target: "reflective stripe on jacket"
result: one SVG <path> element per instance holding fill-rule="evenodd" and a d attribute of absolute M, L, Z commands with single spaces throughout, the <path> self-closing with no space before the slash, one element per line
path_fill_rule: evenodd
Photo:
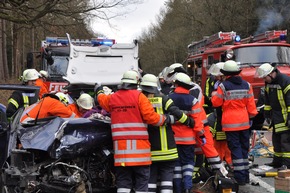
<path fill-rule="evenodd" d="M 135 90 L 131 90 L 127 92 L 122 92 L 123 90 L 119 91 L 112 95 L 110 102 L 111 116 L 111 124 L 112 134 L 113 140 L 126 139 L 149 139 L 147 128 L 147 124 L 144 123 L 142 118 L 138 104 L 138 99 L 140 92 Z M 126 99 L 126 101 L 123 100 Z"/>
<path fill-rule="evenodd" d="M 14 91 L 8 101 L 8 103 L 6 111 L 7 116 L 10 117 L 16 112 L 19 108 L 26 107 L 36 102 L 37 102 L 37 98 L 35 97 L 35 93 L 32 92 L 32 93 L 16 90 L 17 91 Z"/>
<path fill-rule="evenodd" d="M 197 134 L 198 135 L 203 135 L 204 132 L 203 127 L 203 121 L 202 123 L 203 118 L 201 112 L 202 112 L 202 108 L 201 104 L 195 97 L 190 94 L 189 95 L 189 90 L 186 89 L 181 87 L 177 87 L 174 92 L 174 93 L 169 94 L 169 97 L 173 100 L 175 105 L 186 114 L 194 119 L 195 123 L 194 128 L 190 128 L 186 126 L 179 123 L 172 125 L 172 128 L 174 132 L 174 136 L 175 138 L 176 144 L 194 144 L 196 143 L 195 139 Z"/>
<path fill-rule="evenodd" d="M 178 155 L 176 145 L 174 138 L 174 135 L 172 129 L 170 125 L 156 127 L 156 126 L 149 125 L 148 128 L 149 136 L 149 140 L 151 144 L 151 147 L 152 161 L 161 161 L 174 160 L 178 158 Z M 149 99 L 153 107 L 158 114 L 165 114 L 165 113 L 174 115 L 175 114 L 179 114 L 178 119 L 179 117 L 179 120 L 184 122 L 184 120 L 188 117 L 184 114 L 178 109 L 178 112 L 173 112 L 177 110 L 173 107 L 176 107 L 171 99 L 166 96 L 155 96 L 157 97 L 149 98 Z"/>
<path fill-rule="evenodd" d="M 266 83 L 265 88 L 265 105 L 264 110 L 266 119 L 267 118 L 271 118 L 274 126 L 275 132 L 279 132 L 288 131 L 289 129 L 287 125 L 288 120 L 290 120 L 290 91 L 289 93 L 290 87 L 290 77 L 277 71 L 277 74 L 274 80 L 270 83 Z"/>
<path fill-rule="evenodd" d="M 231 76 L 219 85 L 216 94 L 212 96 L 212 103 L 214 107 L 222 106 L 222 131 L 237 131 L 242 130 L 249 129 L 250 125 L 249 124 L 249 118 L 253 117 L 258 113 L 256 109 L 256 105 L 254 100 L 253 91 L 251 85 L 247 82 L 243 80 L 238 76 Z"/>
<path fill-rule="evenodd" d="M 150 143 L 148 139 L 148 134 L 144 129 L 146 123 L 159 126 L 164 124 L 165 118 L 163 115 L 160 115 L 155 112 L 150 102 L 145 95 L 136 90 L 125 90 L 121 89 L 111 95 L 99 94 L 97 99 L 101 107 L 105 109 L 107 112 L 111 112 L 112 134 L 116 135 L 113 137 L 114 143 L 114 154 L 115 166 L 128 166 L 151 165 L 151 156 Z M 124 130 L 128 128 L 128 131 L 137 131 L 132 135 Z M 124 139 L 120 139 L 125 137 L 123 136 L 130 136 L 131 140 L 128 137 Z M 132 123 L 133 128 L 127 127 Z M 124 128 L 122 125 L 122 124 L 126 124 Z M 119 126 L 121 126 L 121 131 Z M 118 132 L 118 135 L 115 134 Z"/>

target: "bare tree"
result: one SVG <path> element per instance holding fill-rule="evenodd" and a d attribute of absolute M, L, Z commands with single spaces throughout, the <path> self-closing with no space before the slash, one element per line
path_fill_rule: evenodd
<path fill-rule="evenodd" d="M 65 32 L 70 32 L 72 36 L 84 38 L 92 37 L 93 32 L 90 28 L 89 24 L 92 19 L 110 20 L 112 18 L 126 13 L 126 9 L 120 9 L 131 4 L 142 3 L 144 0 L 5 0 L 0 2 L 0 18 L 3 21 L 8 21 L 0 30 L 1 37 L 0 38 L 0 45 L 2 46 L 6 44 L 0 57 L 0 66 L 7 70 L 9 67 L 10 74 L 12 77 L 19 76 L 25 66 L 25 53 L 31 51 L 40 46 L 40 42 L 46 36 L 64 36 Z M 4 38 L 3 34 L 7 34 Z M 2 55 L 5 51 L 6 55 Z"/>

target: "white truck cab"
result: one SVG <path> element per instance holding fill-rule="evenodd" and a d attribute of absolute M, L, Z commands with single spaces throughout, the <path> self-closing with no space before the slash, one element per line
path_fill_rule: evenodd
<path fill-rule="evenodd" d="M 134 70 L 138 71 L 138 45 L 137 41 L 130 43 L 119 43 L 114 44 L 110 41 L 96 42 L 96 46 L 90 46 L 78 45 L 72 42 L 68 33 L 67 35 L 69 41 L 70 51 L 68 65 L 66 73 L 63 78 L 68 81 L 70 85 L 95 85 L 96 83 L 104 85 L 116 85 L 120 84 L 121 79 L 124 72 L 128 70 Z"/>

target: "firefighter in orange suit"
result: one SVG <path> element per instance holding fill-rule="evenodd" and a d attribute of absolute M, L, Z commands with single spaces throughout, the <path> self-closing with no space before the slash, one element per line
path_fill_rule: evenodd
<path fill-rule="evenodd" d="M 99 105 L 107 111 L 111 113 L 111 126 L 114 151 L 114 163 L 116 171 L 116 177 L 117 193 L 130 193 L 132 188 L 137 192 L 144 193 L 148 191 L 148 183 L 150 175 L 151 155 L 149 138 L 147 128 L 147 124 L 150 124 L 158 126 L 165 124 L 166 120 L 170 120 L 170 118 L 166 119 L 166 116 L 156 113 L 147 97 L 139 91 L 137 89 L 139 79 L 139 75 L 136 71 L 130 70 L 123 74 L 119 88 L 115 93 L 109 95 L 105 95 L 102 86 L 96 87 L 96 97 Z"/>
<path fill-rule="evenodd" d="M 212 103 L 214 107 L 222 107 L 222 130 L 226 132 L 226 136 L 229 149 L 231 150 L 231 154 L 234 170 L 234 176 L 239 185 L 244 185 L 249 182 L 249 167 L 248 158 L 249 144 L 250 130 L 249 132 L 250 124 L 250 119 L 257 115 L 256 105 L 254 99 L 252 87 L 249 83 L 238 76 L 241 71 L 237 63 L 232 60 L 227 60 L 221 70 L 221 72 L 227 77 L 223 82 L 218 85 L 217 91 L 212 92 Z"/>
<path fill-rule="evenodd" d="M 201 167 L 203 164 L 203 157 L 202 153 L 204 154 L 206 158 L 208 163 L 213 171 L 215 172 L 221 168 L 222 166 L 222 162 L 220 158 L 218 153 L 215 148 L 212 134 L 211 134 L 206 115 L 204 108 L 201 108 L 201 112 L 202 120 L 204 127 L 204 135 L 206 139 L 206 144 L 202 145 L 201 146 L 202 142 L 200 138 L 197 138 L 197 144 L 195 145 L 197 149 L 201 149 L 203 151 L 197 151 L 196 154 L 197 166 L 195 169 L 195 172 L 198 171 L 198 167 Z M 173 81 L 176 77 L 177 73 L 184 73 L 185 75 L 185 71 L 183 68 L 181 64 L 175 63 L 168 67 L 167 72 L 165 72 L 165 76 L 164 78 L 168 81 Z M 195 97 L 201 106 L 203 106 L 204 102 L 204 97 L 202 93 L 202 91 L 199 85 L 195 83 L 191 82 L 192 85 L 189 91 L 189 94 Z M 195 177 L 194 175 L 193 178 Z"/>
<path fill-rule="evenodd" d="M 157 180 L 159 179 L 160 184 L 159 189 L 160 192 L 173 192 L 173 180 L 175 163 L 177 158 L 178 158 L 178 154 L 174 137 L 174 134 L 170 125 L 162 126 L 157 127 L 149 124 L 148 128 L 149 136 L 149 140 L 151 144 L 152 164 L 150 167 L 150 177 L 148 187 L 148 192 L 157 192 Z M 160 93 L 157 83 L 158 81 L 157 77 L 152 74 L 147 74 L 142 77 L 142 81 L 140 85 L 142 92 L 150 101 L 155 110 L 159 114 L 169 114 L 173 116 L 179 122 L 190 127 L 194 127 L 194 120 L 190 117 L 186 116 L 173 102 L 169 97 Z"/>
<path fill-rule="evenodd" d="M 77 116 L 72 112 L 72 111 L 68 109 L 66 105 L 62 102 L 60 100 L 55 94 L 46 94 L 41 100 L 36 103 L 31 105 L 25 109 L 20 120 L 21 123 L 26 123 L 27 121 L 44 118 L 52 116 L 58 116 L 64 118 L 73 118 Z"/>
<path fill-rule="evenodd" d="M 48 73 L 46 71 L 42 70 L 40 71 L 39 72 L 39 77 L 36 81 L 35 86 L 39 86 L 40 87 L 39 96 L 40 100 L 43 96 L 43 95 L 49 92 L 48 89 L 47 85 L 43 82 L 45 82 L 47 77 L 48 77 Z"/>
<path fill-rule="evenodd" d="M 184 192 L 187 193 L 191 192 L 192 184 L 192 178 L 194 166 L 194 146 L 196 142 L 196 138 L 200 138 L 202 141 L 202 145 L 206 144 L 206 139 L 204 133 L 202 118 L 202 107 L 196 98 L 189 93 L 189 89 L 192 87 L 192 83 L 190 77 L 183 73 L 176 73 L 174 84 L 175 88 L 174 92 L 168 95 L 173 101 L 176 106 L 186 114 L 194 119 L 195 123 L 193 128 L 178 123 L 171 126 L 174 132 L 174 136 L 177 146 L 178 154 L 179 158 L 176 162 L 174 173 L 174 193 L 180 193 Z"/>
<path fill-rule="evenodd" d="M 208 73 L 212 75 L 214 78 L 213 84 L 209 85 L 211 84 L 206 85 L 205 94 L 207 96 L 208 100 L 208 107 L 212 108 L 212 113 L 208 114 L 208 120 L 210 124 L 210 129 L 212 134 L 214 138 L 214 146 L 216 149 L 221 159 L 222 160 L 226 160 L 227 164 L 232 165 L 231 154 L 227 144 L 225 131 L 222 131 L 221 121 L 222 117 L 222 111 L 221 107 L 219 107 L 213 108 L 210 99 L 211 101 L 211 94 L 212 92 L 217 90 L 219 84 L 223 81 L 224 77 L 220 70 L 224 66 L 224 62 L 218 62 L 220 63 L 213 64 L 208 71 Z"/>
<path fill-rule="evenodd" d="M 94 99 L 88 94 L 86 93 L 82 93 L 78 99 L 77 98 L 76 102 L 68 105 L 68 108 L 72 111 L 79 117 L 83 117 L 84 114 L 93 108 L 94 103 Z"/>
<path fill-rule="evenodd" d="M 226 162 L 229 166 L 232 166 L 231 152 L 230 151 L 227 144 L 225 132 L 221 130 L 221 125 L 217 120 L 216 113 L 210 113 L 207 117 L 209 123 L 210 129 L 211 132 L 214 137 L 214 146 L 216 149 L 221 159 L 222 160 Z M 219 128 L 220 126 L 220 130 Z M 221 118 L 220 119 L 221 121 Z"/>

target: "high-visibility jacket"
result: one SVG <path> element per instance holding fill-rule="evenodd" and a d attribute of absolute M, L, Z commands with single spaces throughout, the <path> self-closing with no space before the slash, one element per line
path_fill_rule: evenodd
<path fill-rule="evenodd" d="M 35 97 L 35 93 L 31 92 L 23 91 L 15 90 L 17 91 L 14 91 L 8 100 L 8 105 L 6 111 L 6 113 L 7 117 L 11 117 L 19 108 L 26 107 L 36 102 L 37 102 L 37 97 Z"/>
<path fill-rule="evenodd" d="M 272 123 L 276 132 L 281 132 L 290 130 L 289 129 L 289 125 L 287 128 L 287 123 L 290 118 L 290 91 L 289 93 L 290 87 L 290 77 L 277 71 L 277 74 L 275 78 L 271 83 L 266 83 L 265 86 L 265 105 L 264 109 L 265 115 L 266 118 L 270 118 L 272 119 Z"/>
<path fill-rule="evenodd" d="M 83 117 L 83 114 L 80 112 L 76 103 L 71 103 L 73 104 L 69 104 L 67 107 L 73 112 L 78 116 L 76 117 Z"/>
<path fill-rule="evenodd" d="M 111 113 L 111 125 L 113 141 L 115 166 L 130 166 L 151 165 L 151 156 L 150 145 L 147 128 L 147 124 L 150 124 L 158 126 L 163 125 L 165 120 L 165 116 L 157 114 L 154 110 L 152 106 L 146 96 L 139 91 L 135 90 L 125 90 L 121 89 L 111 95 L 99 94 L 97 99 L 101 107 L 105 109 L 106 111 Z"/>
<path fill-rule="evenodd" d="M 249 123 L 249 119 L 254 117 L 258 113 L 256 109 L 256 105 L 254 99 L 253 91 L 251 85 L 239 76 L 229 76 L 226 80 L 219 85 L 216 93 L 212 97 L 212 103 L 214 107 L 222 106 L 222 127 L 223 131 L 236 131 L 249 129 L 250 125 Z"/>
<path fill-rule="evenodd" d="M 151 144 L 152 161 L 161 161 L 174 160 L 178 158 L 178 155 L 175 141 L 174 136 L 174 134 L 170 125 L 166 125 L 157 127 L 155 126 L 149 125 L 148 128 L 149 136 L 149 140 Z M 168 96 L 162 95 L 155 95 L 154 97 L 150 98 L 149 99 L 155 110 L 158 114 L 168 114 L 172 115 L 177 118 L 177 121 L 184 123 L 188 118 L 184 113 L 180 111 L 178 107 L 174 105 L 173 101 Z"/>
<path fill-rule="evenodd" d="M 212 107 L 211 98 L 211 94 L 214 89 L 214 85 L 216 81 L 215 82 L 215 77 L 211 75 L 209 78 L 207 78 L 204 90 L 204 103 L 203 107 L 205 108 L 207 113 L 209 113 L 213 111 Z"/>
<path fill-rule="evenodd" d="M 58 116 L 64 118 L 73 118 L 77 116 L 63 104 L 63 103 L 56 99 L 48 96 L 43 98 L 39 101 L 37 103 L 33 104 L 26 108 L 25 109 L 21 117 L 20 122 L 23 123 L 27 121 L 27 120 L 31 120 L 49 117 L 52 116 Z"/>
<path fill-rule="evenodd" d="M 41 99 L 45 93 L 46 94 L 49 93 L 47 85 L 45 84 L 42 78 L 40 78 L 36 80 L 35 85 L 35 86 L 39 86 L 40 87 L 39 94 L 39 98 Z"/>
<path fill-rule="evenodd" d="M 190 92 L 190 91 L 182 87 L 179 87 L 175 88 L 174 93 L 169 94 L 169 97 L 173 100 L 175 105 L 179 107 L 179 109 L 183 111 L 187 116 L 191 116 L 194 119 L 195 123 L 194 128 L 190 128 L 185 125 L 183 125 L 179 123 L 172 125 L 172 128 L 174 132 L 174 136 L 175 138 L 176 144 L 195 144 L 196 142 L 196 136 L 200 136 L 204 134 L 203 124 L 202 119 L 202 107 L 200 103 L 195 97 L 188 93 Z"/>

